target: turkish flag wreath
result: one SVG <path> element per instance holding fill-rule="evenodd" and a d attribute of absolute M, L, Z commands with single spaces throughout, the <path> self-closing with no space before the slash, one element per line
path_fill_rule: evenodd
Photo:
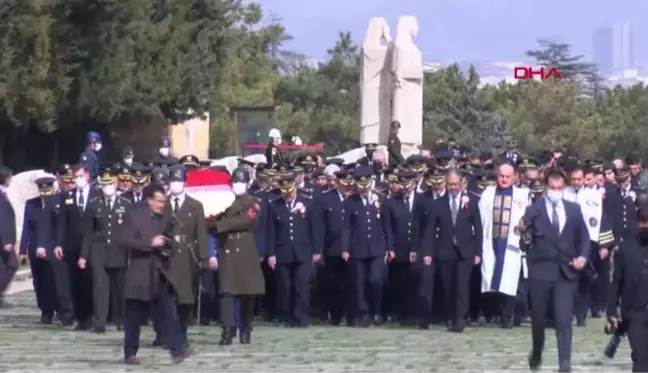
<path fill-rule="evenodd" d="M 235 198 L 231 186 L 231 176 L 226 171 L 209 168 L 210 169 L 200 169 L 190 170 L 187 175 L 187 180 L 185 186 L 185 190 L 187 194 L 202 203 L 206 218 L 214 218 L 219 214 L 225 211 L 233 202 Z"/>

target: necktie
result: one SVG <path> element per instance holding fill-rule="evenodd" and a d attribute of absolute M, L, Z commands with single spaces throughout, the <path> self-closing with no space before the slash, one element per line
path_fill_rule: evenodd
<path fill-rule="evenodd" d="M 453 225 L 457 222 L 456 221 L 458 213 L 458 208 L 457 204 L 456 197 L 451 197 L 451 214 Z"/>
<path fill-rule="evenodd" d="M 106 202 L 108 209 L 111 210 L 112 208 L 112 199 L 108 199 Z"/>
<path fill-rule="evenodd" d="M 177 196 L 174 200 L 174 213 L 176 213 L 177 214 L 180 208 L 179 199 Z"/>
<path fill-rule="evenodd" d="M 560 223 L 558 214 L 557 209 L 557 204 L 553 204 L 552 213 L 552 219 L 551 217 L 552 222 L 552 226 L 557 235 L 561 234 L 560 233 Z"/>
<path fill-rule="evenodd" d="M 79 190 L 79 195 L 77 203 L 78 207 L 81 211 L 83 211 L 85 206 L 84 205 L 85 203 L 83 190 Z"/>
<path fill-rule="evenodd" d="M 140 201 L 140 194 L 138 193 L 134 193 L 134 202 L 137 203 Z"/>

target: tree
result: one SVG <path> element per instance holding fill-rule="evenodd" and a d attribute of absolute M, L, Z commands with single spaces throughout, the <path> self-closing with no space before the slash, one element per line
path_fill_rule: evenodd
<path fill-rule="evenodd" d="M 527 51 L 526 55 L 535 59 L 537 64 L 546 67 L 552 67 L 557 69 L 565 79 L 574 79 L 583 76 L 591 75 L 595 69 L 595 65 L 582 62 L 583 55 L 573 55 L 571 51 L 571 45 L 554 40 L 540 39 L 538 45 L 540 49 Z"/>

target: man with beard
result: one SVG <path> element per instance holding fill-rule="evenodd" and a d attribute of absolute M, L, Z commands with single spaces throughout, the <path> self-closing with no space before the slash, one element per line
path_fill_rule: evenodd
<path fill-rule="evenodd" d="M 223 325 L 220 346 L 232 345 L 233 334 L 232 329 L 235 324 L 235 300 L 238 300 L 241 321 L 239 335 L 240 344 L 247 344 L 251 343 L 252 322 L 254 310 L 254 297 L 263 294 L 265 290 L 264 278 L 259 263 L 261 257 L 255 243 L 255 230 L 259 223 L 257 219 L 262 208 L 263 202 L 247 193 L 250 178 L 249 173 L 238 167 L 232 174 L 232 188 L 236 199 L 217 220 L 208 222 L 209 231 L 218 234 L 221 245 L 218 255 L 218 262 L 214 258 L 210 259 L 215 269 L 218 264 L 221 321 Z"/>
<path fill-rule="evenodd" d="M 197 298 L 197 285 L 203 263 L 208 263 L 210 269 L 215 271 L 217 264 L 216 257 L 210 257 L 207 245 L 207 231 L 205 223 L 205 214 L 201 203 L 188 195 L 184 191 L 187 174 L 186 168 L 182 165 L 174 165 L 169 170 L 169 177 L 170 181 L 168 203 L 173 217 L 172 236 L 176 243 L 176 249 L 169 259 L 169 277 L 175 288 L 178 320 L 186 341 L 187 338 L 187 330 Z"/>

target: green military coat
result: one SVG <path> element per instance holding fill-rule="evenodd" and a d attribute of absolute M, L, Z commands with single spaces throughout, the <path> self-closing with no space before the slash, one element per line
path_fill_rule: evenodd
<path fill-rule="evenodd" d="M 257 199 L 249 195 L 245 195 L 236 198 L 232 205 L 223 212 L 216 221 L 209 223 L 209 232 L 217 233 L 220 241 L 220 247 L 218 252 L 219 270 L 218 269 L 220 294 L 239 295 L 259 295 L 265 293 L 265 284 L 260 264 L 261 258 L 255 244 L 255 230 L 262 203 Z"/>
<path fill-rule="evenodd" d="M 127 251 L 118 245 L 118 240 L 122 230 L 126 216 L 132 210 L 132 205 L 130 201 L 120 196 L 115 196 L 111 208 L 108 207 L 106 200 L 103 196 L 98 196 L 91 199 L 86 207 L 83 218 L 83 236 L 80 256 L 88 260 L 93 267 L 102 268 L 126 268 L 128 259 Z"/>
<path fill-rule="evenodd" d="M 179 210 L 175 215 L 172 231 L 176 244 L 172 245 L 173 253 L 170 257 L 168 265 L 170 278 L 175 287 L 178 304 L 195 304 L 197 299 L 198 283 L 202 265 L 208 260 L 209 254 L 207 245 L 207 233 L 203 206 L 200 202 L 189 196 L 185 195 L 184 200 Z M 169 196 L 169 208 L 173 210 L 174 202 L 174 196 Z"/>

